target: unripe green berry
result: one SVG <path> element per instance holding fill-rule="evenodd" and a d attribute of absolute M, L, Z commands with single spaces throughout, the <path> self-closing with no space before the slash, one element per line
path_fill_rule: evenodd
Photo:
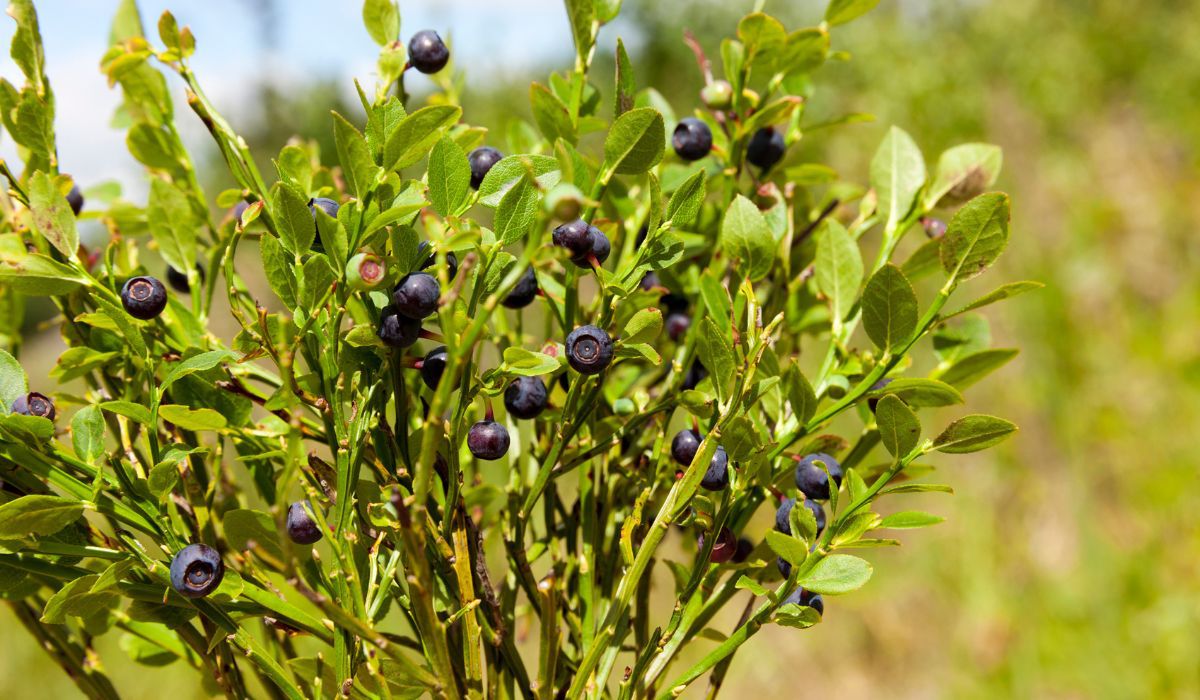
<path fill-rule="evenodd" d="M 733 94 L 733 89 L 729 82 L 722 80 L 716 80 L 706 85 L 701 91 L 701 99 L 707 108 L 717 110 L 723 110 L 727 109 L 731 106 Z"/>
<path fill-rule="evenodd" d="M 364 291 L 377 287 L 386 278 L 386 265 L 383 259 L 373 253 L 358 253 L 347 262 L 345 273 L 349 286 L 355 290 Z"/>
<path fill-rule="evenodd" d="M 546 211 L 556 219 L 564 221 L 571 221 L 578 218 L 582 209 L 585 198 L 582 192 L 572 184 L 561 183 L 551 188 L 544 198 L 544 204 Z"/>

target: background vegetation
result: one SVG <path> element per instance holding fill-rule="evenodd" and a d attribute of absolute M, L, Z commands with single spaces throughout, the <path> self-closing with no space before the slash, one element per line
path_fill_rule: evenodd
<path fill-rule="evenodd" d="M 813 122 L 851 112 L 872 113 L 877 121 L 809 134 L 804 153 L 828 154 L 841 171 L 865 180 L 866 161 L 887 125 L 898 124 L 914 135 L 929 157 L 957 141 L 984 140 L 1004 147 L 1005 167 L 998 188 L 1013 194 L 1013 238 L 996 278 L 1041 280 L 1047 288 L 988 310 L 996 345 L 1023 347 L 1020 357 L 973 391 L 976 403 L 1023 426 L 1005 446 L 945 468 L 940 479 L 956 487 L 955 497 L 932 496 L 918 506 L 949 518 L 899 550 L 873 554 L 877 574 L 863 592 L 827 602 L 826 622 L 806 632 L 771 627 L 739 658 L 726 691 L 730 697 L 796 695 L 818 697 L 1197 697 L 1200 689 L 1200 585 L 1196 428 L 1200 421 L 1200 127 L 1200 14 L 1184 0 L 1060 0 L 889 1 L 835 36 L 835 47 L 854 56 L 819 73 L 823 113 L 809 116 Z M 659 85 L 681 115 L 693 107 L 701 80 L 681 36 L 686 26 L 711 48 L 753 4 L 626 1 L 627 27 L 639 27 L 638 83 Z M 349 75 L 319 76 L 311 91 L 279 90 L 239 128 L 266 153 L 274 153 L 290 135 L 328 133 L 327 112 Z M 0 697 L 74 697 L 78 692 L 3 610 L 0 626 Z M 468 86 L 463 101 L 472 121 L 502 130 L 513 111 L 527 111 L 526 87 L 556 65 L 504 81 Z M 137 667 L 114 648 L 104 656 L 114 676 L 139 674 L 146 698 L 201 696 L 190 671 Z M 817 21 L 824 2 L 767 3 L 789 27 Z M 51 332 L 45 344 L 43 376 L 59 350 Z M 216 50 L 216 41 L 200 35 L 201 50 Z M 559 23 L 564 47 L 569 45 L 565 14 Z M 536 11 L 562 14 L 556 3 Z"/>

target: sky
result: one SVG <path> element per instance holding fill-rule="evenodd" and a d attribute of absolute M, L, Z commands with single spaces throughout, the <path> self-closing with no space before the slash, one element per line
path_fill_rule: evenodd
<path fill-rule="evenodd" d="M 363 29 L 360 0 L 144 0 L 139 3 L 144 24 L 157 46 L 156 20 L 169 7 L 180 25 L 191 26 L 198 48 L 190 61 L 207 94 L 234 126 L 252 114 L 254 86 L 267 82 L 285 86 L 317 77 L 339 77 L 349 96 L 353 94 L 352 77 L 371 85 L 378 48 Z M 56 127 L 61 168 L 86 187 L 105 180 L 121 181 L 129 197 L 145 189 L 141 166 L 126 152 L 123 132 L 108 126 L 120 98 L 99 70 L 99 59 L 108 47 L 109 26 L 118 0 L 35 0 L 45 46 L 48 74 L 57 98 Z M 572 54 L 569 25 L 562 4 L 554 0 L 426 0 L 401 2 L 401 41 L 420 29 L 433 28 L 452 43 L 456 63 L 469 66 L 470 81 L 483 81 L 501 74 L 525 74 L 549 65 L 570 65 Z M 175 98 L 177 123 L 189 146 L 209 137 L 186 105 L 178 77 L 167 76 Z M 23 78 L 7 52 L 16 25 L 7 17 L 0 17 L 0 74 L 19 87 Z M 6 135 L 0 135 L 0 157 L 16 161 L 16 149 Z M 263 37 L 262 6 L 276 7 L 268 26 L 275 28 L 272 37 Z M 606 31 L 622 31 L 619 23 Z"/>

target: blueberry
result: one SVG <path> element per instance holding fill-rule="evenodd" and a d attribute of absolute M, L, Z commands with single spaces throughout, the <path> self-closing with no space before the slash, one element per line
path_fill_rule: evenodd
<path fill-rule="evenodd" d="M 375 288 L 383 281 L 387 273 L 386 263 L 380 256 L 366 252 L 360 252 L 351 257 L 346 263 L 345 272 L 346 281 L 350 288 L 361 291 L 367 291 Z"/>
<path fill-rule="evenodd" d="M 792 534 L 790 515 L 797 499 L 789 498 L 781 502 L 775 517 L 775 529 L 786 534 Z M 813 500 L 806 499 L 803 504 L 813 512 L 816 523 L 818 535 L 822 532 L 826 524 L 826 516 L 821 506 Z"/>
<path fill-rule="evenodd" d="M 870 387 L 869 391 L 876 391 L 881 390 L 893 382 L 894 380 L 890 378 L 882 378 Z M 873 397 L 868 399 L 868 408 L 873 413 L 876 411 L 878 403 L 881 397 Z"/>
<path fill-rule="evenodd" d="M 470 186 L 474 189 L 478 189 L 487 174 L 495 164 L 503 158 L 503 154 L 495 148 L 487 146 L 483 146 L 474 149 L 469 153 L 468 158 L 471 173 Z"/>
<path fill-rule="evenodd" d="M 519 309 L 528 306 L 537 296 L 539 288 L 536 276 L 532 267 L 529 267 L 501 302 L 506 308 Z"/>
<path fill-rule="evenodd" d="M 129 279 L 122 288 L 121 295 L 122 304 L 127 313 L 136 318 L 143 320 L 149 320 L 158 316 L 165 308 L 167 301 L 167 296 L 165 288 L 161 282 L 155 278 L 147 276 L 140 276 Z"/>
<path fill-rule="evenodd" d="M 642 290 L 646 291 L 650 291 L 662 285 L 661 284 L 660 280 L 656 273 L 652 272 L 647 272 L 643 277 L 639 285 Z"/>
<path fill-rule="evenodd" d="M 708 376 L 707 370 L 699 360 L 694 360 L 684 376 L 681 387 L 684 391 L 695 389 L 701 381 Z"/>
<path fill-rule="evenodd" d="M 648 223 L 644 223 L 639 230 L 635 240 L 635 247 L 640 249 L 648 236 L 649 228 Z"/>
<path fill-rule="evenodd" d="M 433 314 L 437 309 L 440 292 L 440 286 L 436 278 L 426 272 L 413 272 L 402 278 L 392 292 L 392 301 L 398 311 L 411 318 L 419 321 Z"/>
<path fill-rule="evenodd" d="M 671 444 L 671 454 L 673 459 L 680 465 L 685 467 L 690 465 L 699 447 L 701 440 L 700 435 L 695 431 L 690 429 L 686 429 L 678 432 L 674 437 Z"/>
<path fill-rule="evenodd" d="M 685 161 L 696 161 L 708 155 L 711 150 L 713 143 L 712 133 L 708 125 L 701 120 L 693 117 L 688 117 L 681 120 L 675 128 L 672 137 L 672 145 L 677 155 Z"/>
<path fill-rule="evenodd" d="M 420 322 L 400 313 L 395 306 L 389 305 L 383 309 L 377 333 L 379 338 L 389 347 L 404 348 L 410 347 L 417 341 L 421 328 Z"/>
<path fill-rule="evenodd" d="M 50 420 L 54 420 L 56 413 L 54 405 L 50 398 L 38 392 L 30 392 L 16 398 L 11 405 L 11 412 L 17 414 L 42 417 Z"/>
<path fill-rule="evenodd" d="M 737 541 L 736 549 L 731 561 L 734 563 L 741 563 L 745 562 L 753 551 L 754 547 L 753 543 L 749 540 L 745 538 L 739 538 Z"/>
<path fill-rule="evenodd" d="M 672 341 L 678 342 L 685 337 L 691 324 L 690 317 L 684 313 L 675 312 L 667 315 L 664 324 L 668 335 Z"/>
<path fill-rule="evenodd" d="M 667 309 L 668 313 L 683 313 L 687 311 L 689 307 L 689 303 L 685 296 L 669 292 L 662 295 L 660 299 L 661 304 Z"/>
<path fill-rule="evenodd" d="M 436 390 L 445 369 L 448 357 L 446 346 L 438 346 L 425 355 L 422 361 L 420 371 L 422 379 L 426 386 L 431 390 Z"/>
<path fill-rule="evenodd" d="M 445 44 L 438 34 L 432 30 L 422 30 L 412 36 L 408 45 L 409 63 L 420 72 L 426 74 L 436 73 L 445 67 L 449 59 L 449 51 Z"/>
<path fill-rule="evenodd" d="M 554 244 L 568 250 L 572 258 L 584 257 L 593 250 L 593 236 L 592 231 L 596 230 L 580 219 L 562 224 L 553 230 L 552 239 Z"/>
<path fill-rule="evenodd" d="M 718 564 L 724 563 L 731 560 L 736 554 L 738 546 L 738 541 L 730 529 L 723 527 L 714 542 L 710 555 L 709 562 Z M 705 539 L 702 533 L 699 538 L 698 545 L 702 550 L 705 545 Z"/>
<path fill-rule="evenodd" d="M 589 230 L 592 240 L 592 245 L 590 251 L 590 255 L 596 259 L 597 263 L 602 264 L 606 261 L 610 254 L 611 250 L 611 245 L 609 240 L 605 234 L 598 228 L 589 226 Z M 572 261 L 577 267 L 584 268 L 591 268 L 591 261 L 588 255 L 580 256 L 573 256 Z"/>
<path fill-rule="evenodd" d="M 291 504 L 288 509 L 286 526 L 288 535 L 293 542 L 304 545 L 312 544 L 322 539 L 323 535 L 318 525 L 308 512 L 312 507 L 308 501 L 299 501 Z"/>
<path fill-rule="evenodd" d="M 812 608 L 823 615 L 823 597 L 819 594 L 814 594 L 803 588 L 797 588 L 785 599 L 784 604 L 795 604 Z"/>
<path fill-rule="evenodd" d="M 795 469 L 795 481 L 798 488 L 807 498 L 812 499 L 824 500 L 830 498 L 830 490 L 829 477 L 832 476 L 836 484 L 840 485 L 843 473 L 839 463 L 830 455 L 823 453 L 813 453 L 806 456 L 799 461 Z"/>
<path fill-rule="evenodd" d="M 314 219 L 314 223 L 316 234 L 313 245 L 313 250 L 320 252 L 324 252 L 324 246 L 320 236 L 319 226 L 316 226 L 316 209 L 318 207 L 331 217 L 336 219 L 340 206 L 335 200 L 327 198 L 320 197 L 309 199 L 308 205 Z"/>
<path fill-rule="evenodd" d="M 765 173 L 783 158 L 786 148 L 783 135 L 771 127 L 765 127 L 757 131 L 752 137 L 747 147 L 746 158 L 748 162 L 761 168 Z"/>
<path fill-rule="evenodd" d="M 78 217 L 81 212 L 85 202 L 84 198 L 77 184 L 72 184 L 72 188 L 67 195 L 66 198 L 74 214 Z"/>
<path fill-rule="evenodd" d="M 225 566 L 218 552 L 205 544 L 195 543 L 186 546 L 175 555 L 170 566 L 170 576 L 172 587 L 183 596 L 190 598 L 201 598 L 212 592 L 219 586 L 224 574 Z"/>
<path fill-rule="evenodd" d="M 436 253 L 430 250 L 430 244 L 426 241 L 421 241 L 418 246 L 418 259 L 422 259 L 423 255 L 423 261 L 419 269 L 425 270 L 431 267 L 436 263 L 437 259 Z M 458 260 L 456 256 L 453 252 L 446 252 L 445 257 L 447 269 L 447 280 L 454 280 L 458 270 Z"/>
<path fill-rule="evenodd" d="M 701 487 L 711 491 L 719 491 L 728 487 L 729 481 L 728 457 L 723 447 L 718 446 L 712 459 L 701 481 Z"/>
<path fill-rule="evenodd" d="M 791 572 L 791 564 L 781 557 L 777 557 L 776 564 L 780 573 L 785 579 L 789 577 Z"/>
<path fill-rule="evenodd" d="M 605 331 L 592 325 L 586 325 L 575 328 L 567 337 L 565 345 L 568 361 L 571 367 L 581 374 L 592 375 L 602 372 L 611 362 L 613 355 L 613 346 L 611 338 Z"/>
<path fill-rule="evenodd" d="M 947 224 L 941 219 L 933 217 L 921 217 L 920 222 L 928 238 L 935 239 L 943 237 L 947 230 Z"/>
<path fill-rule="evenodd" d="M 507 388 L 504 395 L 504 404 L 510 415 L 520 419 L 533 419 L 543 412 L 547 405 L 548 397 L 548 389 L 542 380 L 536 377 L 528 377 L 522 376 L 513 381 Z"/>
<path fill-rule="evenodd" d="M 190 293 L 190 286 L 187 275 L 173 267 L 168 265 L 166 271 L 166 278 L 169 285 L 176 291 L 182 293 Z M 202 284 L 205 278 L 205 274 L 203 269 L 199 263 L 196 263 L 196 270 L 198 279 Z"/>
<path fill-rule="evenodd" d="M 470 452 L 477 458 L 483 460 L 499 460 L 506 454 L 510 444 L 510 438 L 506 428 L 493 420 L 486 419 L 473 424 L 468 433 L 467 442 Z"/>

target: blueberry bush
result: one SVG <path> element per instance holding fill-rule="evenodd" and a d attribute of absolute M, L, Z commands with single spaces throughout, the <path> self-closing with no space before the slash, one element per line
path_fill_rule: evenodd
<path fill-rule="evenodd" d="M 516 119 L 502 135 L 465 121 L 451 47 L 432 29 L 401 39 L 400 11 L 392 0 L 365 0 L 362 20 L 380 49 L 375 86 L 356 84 L 362 113 L 331 116 L 336 155 L 295 140 L 273 158 L 268 178 L 191 71 L 196 39 L 167 12 L 149 37 L 132 0 L 121 2 L 101 69 L 124 98 L 117 120 L 150 182 L 145 206 L 79 186 L 58 168 L 53 102 L 33 3 L 14 0 L 12 56 L 24 82 L 0 81 L 0 125 L 20 148 L 21 172 L 5 163 L 0 228 L 0 478 L 0 592 L 25 627 L 89 697 L 119 697 L 95 650 L 95 637 L 114 633 L 137 662 L 193 666 L 211 692 L 237 697 L 674 697 L 703 678 L 715 697 L 738 651 L 766 624 L 805 629 L 873 574 L 857 550 L 898 544 L 885 531 L 934 525 L 937 515 L 889 507 L 907 494 L 942 491 L 924 457 L 980 451 L 1012 435 L 1015 425 L 987 414 L 967 414 L 934 431 L 922 426 L 919 410 L 964 403 L 963 391 L 1016 354 L 990 348 L 966 313 L 1040 286 L 1021 281 L 949 306 L 959 284 L 986 271 L 1008 243 L 1009 198 L 990 190 L 1002 163 L 998 147 L 971 143 L 942 152 L 932 170 L 909 134 L 892 127 L 859 184 L 800 156 L 800 143 L 857 117 L 810 124 L 814 70 L 847 56 L 831 48 L 831 34 L 876 5 L 872 0 L 832 0 L 819 26 L 790 30 L 760 10 L 745 16 L 718 48 L 683 35 L 697 61 L 696 99 L 682 119 L 653 87 L 640 87 L 625 46 L 597 47 L 598 30 L 617 16 L 620 0 L 566 0 L 575 65 L 529 87 L 533 124 Z M 66 346 L 49 379 L 28 377 L 20 362 L 22 310 L 30 296 L 50 299 Z M 195 116 L 209 131 L 237 187 L 209 197 L 175 123 Z M 615 78 L 606 97 L 591 69 L 597 50 L 615 50 Z M 104 245 L 80 246 L 79 219 L 103 225 Z M 192 116 L 176 115 L 167 81 L 182 82 Z M 404 81 L 425 80 L 433 93 L 416 105 Z M 742 611 L 733 628 L 717 629 L 729 607 Z M 930 298 L 918 298 L 916 280 L 932 280 Z"/>

